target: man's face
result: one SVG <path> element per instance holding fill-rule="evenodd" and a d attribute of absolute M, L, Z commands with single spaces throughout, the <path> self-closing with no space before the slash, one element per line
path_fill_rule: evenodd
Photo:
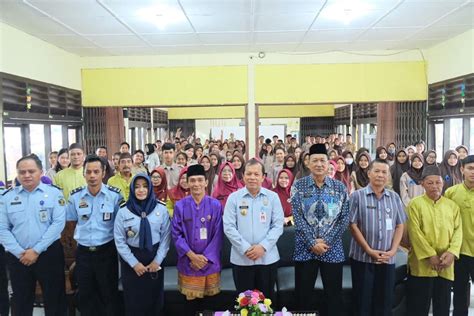
<path fill-rule="evenodd" d="M 438 200 L 441 195 L 443 187 L 443 181 L 441 177 L 442 176 L 432 175 L 424 178 L 422 182 L 422 185 L 426 192 L 427 196 L 433 200 Z"/>
<path fill-rule="evenodd" d="M 103 148 L 98 148 L 96 152 L 97 156 L 104 158 L 107 158 L 107 151 Z"/>
<path fill-rule="evenodd" d="M 245 169 L 243 179 L 245 183 L 246 187 L 249 191 L 258 191 L 263 183 L 264 177 L 262 170 L 262 167 L 258 164 L 254 165 L 248 165 Z"/>
<path fill-rule="evenodd" d="M 123 144 L 120 146 L 120 150 L 118 150 L 122 153 L 128 153 L 129 151 L 129 146 L 127 144 Z"/>
<path fill-rule="evenodd" d="M 346 136 L 346 139 L 348 143 L 352 143 L 352 136 Z"/>
<path fill-rule="evenodd" d="M 21 185 L 28 191 L 30 191 L 37 187 L 40 183 L 42 171 L 36 164 L 34 160 L 30 159 L 22 160 L 18 165 L 17 170 L 17 178 Z"/>
<path fill-rule="evenodd" d="M 173 162 L 174 158 L 174 150 L 172 149 L 168 149 L 170 150 L 164 150 L 163 153 L 163 157 L 164 161 L 168 164 L 171 164 Z"/>
<path fill-rule="evenodd" d="M 86 163 L 85 167 L 84 172 L 85 179 L 89 187 L 95 187 L 100 186 L 105 175 L 105 170 L 102 170 L 102 166 L 100 162 L 96 161 Z"/>
<path fill-rule="evenodd" d="M 71 166 L 76 168 L 83 165 L 84 159 L 84 154 L 82 149 L 76 148 L 75 149 L 69 150 L 69 157 L 71 162 Z"/>
<path fill-rule="evenodd" d="M 278 137 L 274 137 L 272 138 L 274 143 L 276 143 L 278 141 Z"/>
<path fill-rule="evenodd" d="M 474 183 L 474 163 L 467 163 L 469 164 L 465 164 L 462 168 L 461 166 L 461 171 L 464 177 L 465 181 L 472 183 L 470 184 Z"/>
<path fill-rule="evenodd" d="M 143 163 L 144 159 L 143 154 L 139 152 L 136 152 L 133 157 L 134 161 L 134 164 L 139 165 L 142 163 Z"/>
<path fill-rule="evenodd" d="M 327 174 L 328 168 L 328 164 L 329 164 L 327 155 L 321 154 L 314 154 L 310 156 L 309 161 L 309 168 L 312 174 L 316 176 L 324 176 Z"/>
<path fill-rule="evenodd" d="M 370 183 L 372 186 L 381 187 L 385 186 L 388 180 L 389 171 L 389 167 L 388 164 L 375 162 L 372 167 L 370 171 L 369 169 L 368 175 Z"/>
<path fill-rule="evenodd" d="M 198 175 L 196 176 L 192 176 L 188 178 L 187 177 L 188 186 L 190 190 L 191 195 L 196 196 L 200 196 L 204 194 L 205 194 L 205 190 L 207 186 L 207 181 L 203 175 Z"/>
<path fill-rule="evenodd" d="M 131 173 L 131 169 L 133 164 L 132 159 L 128 158 L 122 158 L 124 159 L 120 159 L 119 164 L 119 168 L 121 173 L 124 174 L 129 174 Z"/>

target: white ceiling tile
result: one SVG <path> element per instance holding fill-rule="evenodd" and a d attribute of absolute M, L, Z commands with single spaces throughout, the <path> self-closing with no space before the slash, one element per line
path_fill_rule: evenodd
<path fill-rule="evenodd" d="M 194 0 L 181 0 L 180 3 L 182 4 L 187 15 L 197 15 L 204 16 L 221 15 L 225 14 L 234 13 L 238 15 L 243 14 L 250 14 L 250 1 L 244 0 L 209 0 L 211 1 L 202 0 L 198 1 Z"/>
<path fill-rule="evenodd" d="M 224 33 L 198 33 L 199 38 L 203 44 L 234 44 L 232 45 L 248 44 L 251 39 L 251 33 L 247 32 L 228 32 Z"/>
<path fill-rule="evenodd" d="M 149 41 L 153 45 L 196 45 L 200 44 L 199 39 L 194 33 L 189 33 L 185 34 L 157 34 L 143 35 L 143 37 Z"/>
<path fill-rule="evenodd" d="M 138 37 L 134 35 L 106 35 L 96 36 L 90 35 L 86 37 L 88 38 L 98 45 L 102 47 L 109 47 L 132 46 L 140 46 L 147 44 Z"/>
<path fill-rule="evenodd" d="M 156 7 L 166 9 L 175 9 L 181 11 L 178 2 L 175 0 L 131 0 L 102 0 L 104 4 L 116 14 L 121 17 L 132 17 L 137 15 L 140 10 L 152 8 Z"/>
<path fill-rule="evenodd" d="M 402 41 L 395 45 L 394 45 L 393 49 L 416 49 L 414 48 L 424 49 L 428 48 L 441 42 L 443 40 L 436 39 L 432 39 L 430 40 L 408 40 Z"/>
<path fill-rule="evenodd" d="M 288 52 L 295 51 L 293 50 L 297 47 L 297 43 L 270 43 L 266 44 L 262 43 L 258 43 L 252 46 L 251 45 L 251 50 L 255 52 L 261 52 L 259 51 L 268 52 Z"/>
<path fill-rule="evenodd" d="M 58 1 L 32 0 L 27 1 L 36 7 L 57 18 L 61 20 L 65 18 L 72 18 L 77 16 L 86 17 L 100 17 L 109 16 L 110 14 L 105 10 L 94 0 L 74 0 Z"/>
<path fill-rule="evenodd" d="M 451 26 L 434 26 L 423 30 L 419 32 L 412 37 L 414 39 L 423 39 L 427 40 L 436 39 L 447 39 L 453 37 L 466 31 L 473 27 L 469 25 L 453 25 Z"/>
<path fill-rule="evenodd" d="M 357 36 L 363 32 L 363 29 L 335 29 L 331 30 L 309 31 L 305 38 L 305 42 L 317 42 L 330 41 L 328 42 L 337 41 L 349 41 L 354 40 Z"/>
<path fill-rule="evenodd" d="M 256 2 L 255 13 L 258 14 L 270 15 L 279 14 L 286 14 L 290 15 L 297 14 L 310 14 L 314 17 L 319 10 L 322 6 L 324 2 L 323 0 L 261 0 Z"/>
<path fill-rule="evenodd" d="M 263 15 L 255 15 L 256 24 L 255 31 L 284 31 L 288 30 L 293 31 L 303 30 L 306 31 L 309 27 L 314 19 L 315 15 L 313 14 L 275 14 L 269 15 L 269 14 Z"/>
<path fill-rule="evenodd" d="M 345 50 L 349 47 L 351 43 L 349 42 L 306 42 L 297 47 L 297 51 L 304 52 L 325 52 L 330 51 Z"/>
<path fill-rule="evenodd" d="M 303 37 L 305 33 L 305 32 L 301 31 L 297 31 L 295 32 L 256 32 L 255 35 L 255 42 L 258 43 L 296 43 L 300 42 Z"/>
<path fill-rule="evenodd" d="M 81 34 L 95 35 L 110 34 L 130 34 L 130 31 L 120 23 L 114 18 L 111 16 L 106 17 L 81 17 L 69 18 L 65 23 Z"/>
<path fill-rule="evenodd" d="M 445 17 L 435 24 L 435 26 L 439 26 L 460 25 L 470 25 L 472 28 L 474 25 L 474 2 L 465 6 L 460 9 L 453 12 Z"/>
<path fill-rule="evenodd" d="M 93 46 L 94 44 L 90 41 L 78 35 L 41 35 L 40 38 L 45 41 L 57 46 L 62 47 L 67 47 L 71 48 L 76 47 L 84 47 Z"/>
<path fill-rule="evenodd" d="M 422 28 L 375 28 L 369 30 L 362 35 L 359 39 L 363 41 L 395 40 L 402 40 L 407 37 L 415 33 Z"/>
<path fill-rule="evenodd" d="M 146 46 L 131 46 L 127 47 L 123 46 L 125 47 L 115 47 L 107 49 L 110 51 L 115 55 L 151 55 L 156 53 L 155 48 L 150 47 Z"/>
<path fill-rule="evenodd" d="M 151 34 L 156 34 L 179 33 L 189 33 L 194 31 L 191 26 L 187 20 L 183 20 L 175 23 L 172 23 L 163 27 L 160 27 L 150 22 L 146 21 L 139 17 L 135 16 L 128 16 L 124 17 L 119 17 L 136 32 L 142 34 L 150 33 Z"/>
<path fill-rule="evenodd" d="M 234 14 L 224 14 L 217 16 L 194 16 L 190 17 L 191 21 L 195 28 L 197 32 L 235 32 L 239 31 L 241 32 L 245 32 L 249 31 L 250 21 L 250 15 Z"/>
<path fill-rule="evenodd" d="M 398 9 L 392 12 L 381 20 L 377 25 L 377 27 L 416 27 L 428 25 L 449 11 L 459 6 L 458 2 L 444 1 L 442 2 L 406 2 L 400 5 Z"/>
<path fill-rule="evenodd" d="M 80 56 L 107 56 L 111 55 L 111 52 L 107 50 L 96 47 L 63 47 L 63 49 Z"/>
<path fill-rule="evenodd" d="M 344 29 L 367 28 L 385 13 L 381 10 L 374 10 L 369 12 L 368 12 L 366 16 L 359 18 L 353 20 L 348 23 L 339 20 L 335 20 L 320 16 L 315 22 L 312 27 L 313 30 L 324 29 Z"/>
<path fill-rule="evenodd" d="M 235 53 L 250 52 L 250 45 L 204 45 L 203 48 L 206 52 L 211 53 Z"/>

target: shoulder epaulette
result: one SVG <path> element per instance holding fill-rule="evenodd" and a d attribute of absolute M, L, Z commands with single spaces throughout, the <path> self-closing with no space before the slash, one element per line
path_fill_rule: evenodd
<path fill-rule="evenodd" d="M 109 190 L 120 194 L 121 191 L 120 188 L 114 187 L 115 186 L 106 185 L 106 186 Z"/>
<path fill-rule="evenodd" d="M 125 200 L 121 200 L 123 201 L 119 204 L 120 208 L 122 208 L 126 206 L 127 202 Z"/>
<path fill-rule="evenodd" d="M 54 184 L 50 184 L 51 187 L 54 187 L 61 191 L 63 191 L 61 190 L 63 189 L 58 186 Z"/>
<path fill-rule="evenodd" d="M 75 189 L 70 192 L 70 195 L 72 195 L 83 190 L 85 187 L 86 186 L 81 186 L 83 187 L 79 187 Z"/>
<path fill-rule="evenodd" d="M 5 195 L 13 189 L 12 187 L 8 189 L 1 193 L 2 196 Z"/>
<path fill-rule="evenodd" d="M 163 205 L 166 206 L 166 203 L 162 201 L 157 199 L 157 201 L 158 203 Z"/>

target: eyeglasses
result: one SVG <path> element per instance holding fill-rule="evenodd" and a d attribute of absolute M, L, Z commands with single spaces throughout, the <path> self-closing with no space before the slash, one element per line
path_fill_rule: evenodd
<path fill-rule="evenodd" d="M 154 180 L 159 180 L 162 178 L 159 176 L 152 176 L 151 179 Z"/>

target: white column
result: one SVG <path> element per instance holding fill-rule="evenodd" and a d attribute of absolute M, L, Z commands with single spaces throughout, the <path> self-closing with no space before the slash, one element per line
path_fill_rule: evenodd
<path fill-rule="evenodd" d="M 124 121 L 125 137 L 125 141 L 129 143 L 131 146 L 131 140 L 129 136 L 129 116 L 128 109 L 123 109 L 128 111 L 125 113 L 127 113 L 126 117 L 124 117 Z"/>
<path fill-rule="evenodd" d="M 0 171 L 0 180 L 2 180 L 6 185 L 6 179 L 5 170 L 4 166 L 6 165 L 6 162 L 4 158 L 5 157 L 4 152 L 4 147 L 3 128 L 3 105 L 1 101 L 0 104 L 0 152 L 0 159 L 4 162 L 1 164 Z"/>
<path fill-rule="evenodd" d="M 258 123 L 256 120 L 255 112 L 256 108 L 255 103 L 255 65 L 253 59 L 250 59 L 248 65 L 248 103 L 246 107 L 246 115 L 247 113 L 246 122 L 248 125 L 248 136 L 248 144 L 246 144 L 248 149 L 248 157 L 252 158 L 256 156 L 256 138 Z"/>

